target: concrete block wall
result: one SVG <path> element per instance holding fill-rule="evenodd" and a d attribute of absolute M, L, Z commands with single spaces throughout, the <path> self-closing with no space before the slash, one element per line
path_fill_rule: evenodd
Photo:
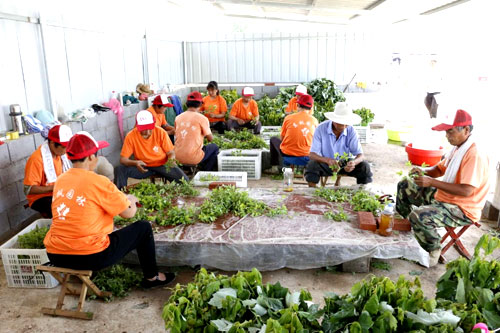
<path fill-rule="evenodd" d="M 26 161 L 37 148 L 45 141 L 41 134 L 24 135 L 16 140 L 8 141 L 0 147 L 0 245 L 40 215 L 33 210 L 23 208 L 27 201 L 23 191 L 23 184 Z M 71 122 L 67 123 L 74 133 L 84 130 L 88 132 L 97 140 L 105 140 L 109 142 L 110 146 L 101 150 L 99 154 L 106 157 L 113 166 L 117 166 L 122 145 L 122 141 L 119 131 L 117 116 L 111 111 L 98 114 L 85 123 L 77 122 Z M 142 101 L 138 104 L 133 104 L 124 107 L 123 120 L 123 130 L 125 136 L 135 125 L 135 116 L 137 112 L 148 108 L 147 101 Z M 179 95 L 184 103 L 187 95 L 191 90 L 186 87 L 170 93 Z"/>

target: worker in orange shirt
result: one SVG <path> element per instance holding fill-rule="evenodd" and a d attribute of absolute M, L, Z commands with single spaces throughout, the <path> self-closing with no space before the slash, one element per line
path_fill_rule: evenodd
<path fill-rule="evenodd" d="M 154 237 L 150 223 L 146 221 L 139 221 L 131 224 L 119 230 L 114 231 L 113 217 L 118 215 L 124 218 L 132 218 L 136 214 L 138 199 L 132 195 L 126 195 L 118 190 L 109 179 L 94 172 L 98 160 L 96 154 L 98 150 L 110 145 L 104 141 L 97 142 L 89 133 L 83 131 L 75 134 L 70 141 L 67 148 L 68 157 L 73 163 L 73 168 L 69 170 L 58 178 L 54 186 L 54 196 L 52 208 L 53 218 L 51 227 L 44 240 L 48 258 L 53 265 L 70 269 L 85 270 L 99 270 L 112 265 L 116 263 L 132 250 L 136 249 L 144 277 L 141 284 L 144 288 L 149 288 L 169 284 L 175 277 L 175 273 L 159 273 L 156 262 Z"/>
<path fill-rule="evenodd" d="M 117 187 L 120 189 L 126 186 L 129 178 L 143 179 L 154 175 L 158 175 L 170 181 L 178 181 L 182 179 L 188 180 L 188 178 L 178 166 L 166 168 L 165 163 L 170 159 L 175 159 L 174 148 L 166 132 L 159 127 L 155 126 L 155 122 L 150 112 L 144 110 L 138 112 L 136 116 L 136 127 L 129 132 L 125 138 L 120 157 L 120 161 L 121 165 L 117 168 L 115 180 Z M 129 158 L 133 155 L 134 159 Z"/>
<path fill-rule="evenodd" d="M 66 155 L 66 147 L 72 135 L 71 129 L 65 125 L 56 125 L 49 130 L 48 135 L 48 139 L 28 158 L 25 169 L 24 192 L 27 197 L 29 206 L 40 213 L 44 218 L 52 218 L 52 212 L 51 208 L 53 191 L 54 184 L 58 176 L 70 169 L 71 165 Z"/>
<path fill-rule="evenodd" d="M 155 125 L 164 129 L 168 133 L 170 138 L 173 143 L 174 141 L 174 131 L 175 133 L 174 127 L 169 125 L 166 120 L 165 113 L 167 107 L 173 107 L 173 104 L 170 103 L 167 95 L 163 94 L 156 96 L 151 105 L 147 110 L 152 114 L 155 121 Z"/>
<path fill-rule="evenodd" d="M 203 98 L 203 103 L 200 110 L 208 119 L 210 123 L 210 128 L 216 130 L 220 134 L 224 134 L 226 127 L 225 117 L 227 110 L 227 104 L 225 99 L 219 94 L 219 90 L 218 85 L 216 81 L 210 81 L 207 86 L 208 96 Z"/>
<path fill-rule="evenodd" d="M 219 150 L 217 145 L 211 143 L 203 147 L 204 138 L 211 142 L 213 138 L 208 119 L 198 112 L 202 105 L 203 97 L 198 91 L 194 91 L 187 96 L 187 110 L 175 118 L 175 133 L 176 137 L 175 148 L 175 154 L 179 162 L 185 165 L 199 165 L 199 169 L 205 171 L 213 171 L 217 170 L 217 157 Z"/>
<path fill-rule="evenodd" d="M 307 94 L 307 88 L 303 85 L 299 84 L 296 88 L 295 97 L 291 98 L 286 109 L 285 110 L 285 114 L 288 115 L 297 111 L 298 109 L 297 101 L 300 96 Z"/>
<path fill-rule="evenodd" d="M 238 99 L 233 105 L 229 117 L 228 123 L 227 125 L 229 130 L 235 130 L 245 127 L 243 128 L 253 129 L 253 134 L 260 134 L 262 124 L 259 120 L 259 114 L 258 107 L 257 103 L 253 100 L 254 92 L 253 88 L 249 87 L 245 87 L 242 92 L 242 98 Z"/>
<path fill-rule="evenodd" d="M 299 96 L 297 103 L 298 107 L 298 112 L 286 116 L 283 123 L 281 133 L 281 139 L 277 137 L 271 137 L 270 143 L 271 165 L 276 165 L 281 166 L 280 160 L 280 156 L 285 157 L 290 157 L 295 161 L 294 165 L 306 165 L 309 160 L 309 155 L 315 130 L 318 125 L 318 120 L 309 113 L 314 103 L 312 96 L 305 94 Z"/>

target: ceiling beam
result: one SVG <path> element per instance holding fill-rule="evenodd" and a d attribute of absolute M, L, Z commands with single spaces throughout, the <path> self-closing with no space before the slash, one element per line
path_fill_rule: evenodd
<path fill-rule="evenodd" d="M 424 12 L 420 13 L 420 15 L 429 15 L 446 9 L 462 4 L 471 0 L 456 0 L 441 6 L 428 10 Z"/>
<path fill-rule="evenodd" d="M 335 22 L 329 21 L 319 21 L 308 19 L 300 20 L 302 19 L 290 19 L 277 17 L 269 16 L 246 15 L 230 14 L 224 14 L 225 16 L 232 17 L 242 18 L 259 19 L 269 20 L 282 21 L 296 22 L 309 23 L 325 24 L 334 25 L 345 25 L 348 23 L 345 21 L 339 21 Z"/>
<path fill-rule="evenodd" d="M 291 4 L 277 2 L 273 2 L 259 1 L 254 4 L 253 0 L 248 1 L 244 0 L 204 0 L 214 4 L 222 4 L 245 5 L 250 6 L 255 5 L 260 7 L 271 8 L 287 9 L 312 10 L 318 10 L 333 13 L 358 14 L 358 15 L 365 14 L 369 12 L 369 10 L 361 9 L 333 8 L 331 7 L 317 7 L 314 2 L 314 6 L 311 5 Z"/>
<path fill-rule="evenodd" d="M 309 16 L 314 9 L 316 9 L 317 0 L 311 0 L 310 6 L 311 8 L 309 10 L 307 15 Z"/>

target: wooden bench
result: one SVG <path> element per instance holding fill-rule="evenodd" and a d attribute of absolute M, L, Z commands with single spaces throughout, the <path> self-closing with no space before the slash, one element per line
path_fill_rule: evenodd
<path fill-rule="evenodd" d="M 48 272 L 61 283 L 61 290 L 58 299 L 57 304 L 55 308 L 42 308 L 42 313 L 49 315 L 89 320 L 93 320 L 93 313 L 83 311 L 83 309 L 88 289 L 89 288 L 99 297 L 103 298 L 112 296 L 110 292 L 102 291 L 90 280 L 92 274 L 92 270 L 76 270 L 52 266 L 47 264 L 35 267 L 39 271 Z M 72 295 L 79 295 L 79 300 L 77 310 L 69 310 L 63 309 L 64 299 L 67 294 Z M 76 288 L 68 283 L 71 276 L 75 276 L 82 282 L 81 289 Z"/>

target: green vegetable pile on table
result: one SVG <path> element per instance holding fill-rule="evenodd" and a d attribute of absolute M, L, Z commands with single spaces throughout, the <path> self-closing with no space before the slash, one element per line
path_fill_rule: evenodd
<path fill-rule="evenodd" d="M 205 174 L 199 178 L 200 181 L 205 182 L 217 181 L 219 180 L 219 176 L 212 174 Z"/>
<path fill-rule="evenodd" d="M 193 282 L 186 286 L 176 285 L 173 289 L 172 294 L 163 309 L 162 317 L 165 323 L 165 328 L 172 333 L 185 332 L 203 332 L 208 333 L 224 331 L 237 333 L 250 332 L 319 332 L 321 328 L 318 321 L 322 313 L 316 304 L 309 306 L 308 302 L 312 300 L 310 293 L 304 290 L 292 293 L 278 283 L 262 285 L 262 277 L 259 271 L 254 269 L 250 272 L 239 272 L 233 276 L 217 275 L 208 272 L 202 268 L 195 277 Z"/>
<path fill-rule="evenodd" d="M 139 286 L 140 283 L 143 277 L 142 273 L 133 270 L 120 264 L 118 264 L 97 272 L 91 279 L 101 291 L 110 291 L 114 297 L 125 297 L 132 288 Z M 93 295 L 88 297 L 94 300 L 97 296 Z M 106 301 L 110 301 L 112 299 L 107 297 Z"/>
<path fill-rule="evenodd" d="M 234 149 L 260 149 L 269 147 L 265 141 L 260 137 L 254 134 L 246 129 L 242 129 L 241 131 L 226 131 L 223 136 L 219 135 L 214 135 L 214 139 L 212 142 L 216 144 L 221 150 Z"/>
<path fill-rule="evenodd" d="M 29 232 L 22 235 L 19 235 L 18 240 L 18 244 L 19 248 L 28 249 L 44 249 L 45 247 L 43 241 L 46 235 L 49 230 L 49 226 L 44 227 L 40 227 L 36 226 L 35 228 Z"/>
<path fill-rule="evenodd" d="M 340 203 L 345 202 L 349 203 L 353 208 L 354 211 L 369 211 L 377 215 L 383 208 L 384 204 L 379 201 L 377 195 L 374 195 L 364 190 L 360 190 L 356 191 L 349 189 L 344 189 L 324 188 L 317 189 L 314 193 L 314 195 L 321 197 L 327 200 L 327 201 Z"/>

